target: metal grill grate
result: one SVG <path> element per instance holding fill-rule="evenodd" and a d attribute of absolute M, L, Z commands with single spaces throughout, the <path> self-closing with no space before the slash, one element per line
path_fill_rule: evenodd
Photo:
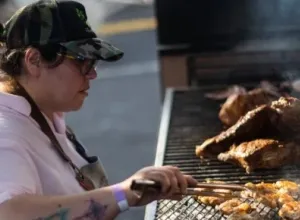
<path fill-rule="evenodd" d="M 273 182 L 283 178 L 291 180 L 300 180 L 300 167 L 292 166 L 287 166 L 281 169 L 267 170 L 259 170 L 250 174 L 246 174 L 242 168 L 213 159 L 207 159 L 201 162 L 195 155 L 195 145 L 202 143 L 207 138 L 217 134 L 222 130 L 222 126 L 217 116 L 220 108 L 220 103 L 204 98 L 204 90 L 188 90 L 184 91 L 174 91 L 170 118 L 170 122 L 167 134 L 166 146 L 163 163 L 165 165 L 173 165 L 177 166 L 184 172 L 193 176 L 199 181 L 204 181 L 208 178 L 223 181 L 230 183 L 243 184 L 249 182 L 257 183 L 262 181 L 269 182 Z M 183 219 L 187 220 L 210 219 L 226 219 L 226 217 L 212 207 L 197 202 L 191 197 L 187 197 L 180 202 L 168 201 L 158 201 L 155 215 L 155 219 L 160 220 L 178 220 Z M 273 210 L 261 204 L 257 204 L 257 210 L 261 215 L 263 219 L 278 219 L 277 210 Z"/>

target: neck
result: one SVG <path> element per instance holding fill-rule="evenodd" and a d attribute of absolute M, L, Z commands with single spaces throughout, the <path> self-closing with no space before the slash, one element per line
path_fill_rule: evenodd
<path fill-rule="evenodd" d="M 53 118 L 54 110 L 51 109 L 47 103 L 47 100 L 46 100 L 41 96 L 39 92 L 34 90 L 33 87 L 34 86 L 28 86 L 27 84 L 23 84 L 23 85 L 20 83 L 27 92 L 29 95 L 33 100 L 38 107 L 40 111 L 46 115 L 50 120 L 51 121 L 53 122 Z"/>

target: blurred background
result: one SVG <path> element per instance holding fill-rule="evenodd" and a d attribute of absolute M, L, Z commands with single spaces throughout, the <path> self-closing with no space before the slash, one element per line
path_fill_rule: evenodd
<path fill-rule="evenodd" d="M 154 159 L 157 133 L 159 125 L 160 111 L 160 96 L 158 74 L 158 66 L 156 54 L 156 39 L 153 6 L 151 1 L 135 0 L 110 0 L 106 1 L 96 0 L 80 0 L 84 4 L 89 18 L 89 22 L 99 35 L 123 50 L 125 54 L 124 58 L 116 63 L 103 63 L 97 68 L 98 78 L 92 82 L 89 95 L 82 110 L 67 115 L 67 122 L 71 126 L 88 149 L 90 155 L 96 155 L 100 157 L 111 183 L 122 181 L 144 166 L 153 165 Z M 34 1 L 32 0 L 0 0 L 2 3 L 0 17 L 1 21 L 5 20 L 14 10 Z M 117 218 L 124 220 L 140 220 L 144 218 L 144 208 L 135 208 Z"/>

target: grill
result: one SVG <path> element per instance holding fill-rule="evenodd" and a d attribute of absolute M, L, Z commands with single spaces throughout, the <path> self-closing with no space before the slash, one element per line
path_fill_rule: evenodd
<path fill-rule="evenodd" d="M 204 181 L 209 178 L 210 179 L 223 181 L 228 183 L 243 184 L 247 182 L 257 183 L 262 181 L 267 182 L 273 182 L 280 179 L 287 179 L 295 181 L 300 180 L 300 167 L 294 166 L 286 166 L 280 169 L 265 170 L 263 169 L 247 175 L 242 168 L 213 159 L 206 159 L 202 161 L 195 156 L 195 146 L 201 143 L 207 138 L 217 134 L 222 130 L 222 126 L 217 116 L 221 103 L 214 100 L 209 100 L 204 97 L 204 93 L 217 88 L 209 87 L 210 88 L 184 89 L 180 90 L 168 89 L 166 93 L 160 128 L 155 165 L 173 165 L 178 166 L 184 172 L 193 176 L 199 181 Z M 178 220 L 183 219 L 187 220 L 210 219 L 227 219 L 227 216 L 223 215 L 213 207 L 205 205 L 195 201 L 192 197 L 185 197 L 182 201 L 178 202 L 164 200 L 164 201 L 155 202 L 147 206 L 145 220 Z M 278 219 L 277 210 L 271 209 L 261 204 L 255 204 L 259 213 L 263 217 L 260 219 Z M 299 97 L 298 93 L 292 93 L 292 96 Z M 254 201 L 248 201 L 250 204 Z"/>

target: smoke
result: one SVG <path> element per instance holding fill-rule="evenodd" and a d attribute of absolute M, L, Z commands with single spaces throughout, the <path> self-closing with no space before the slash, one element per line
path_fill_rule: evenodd
<path fill-rule="evenodd" d="M 238 25 L 238 29 L 240 29 L 246 39 L 258 38 L 267 37 L 273 39 L 278 38 L 276 37 L 282 38 L 282 36 L 293 37 L 298 36 L 300 31 L 300 10 L 298 10 L 300 6 L 300 0 L 264 0 L 266 1 L 252 0 L 254 1 L 249 1 L 245 4 L 240 5 L 242 14 L 238 14 L 241 18 Z M 289 42 L 281 42 L 282 44 L 286 44 L 290 45 Z M 296 42 L 292 42 L 293 45 Z"/>

